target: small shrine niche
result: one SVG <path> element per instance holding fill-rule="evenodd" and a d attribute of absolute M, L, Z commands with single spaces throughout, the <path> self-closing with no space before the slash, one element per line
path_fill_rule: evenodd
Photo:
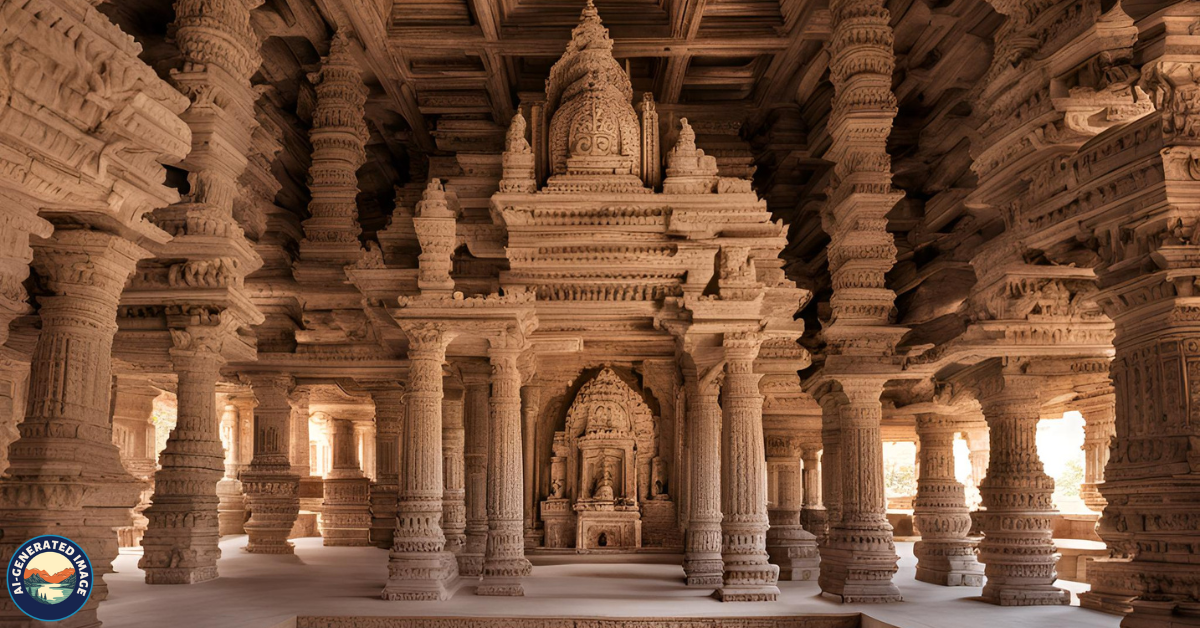
<path fill-rule="evenodd" d="M 552 548 L 574 548 L 578 551 L 631 550 L 642 548 L 642 510 L 648 502 L 669 502 L 665 467 L 658 455 L 658 419 L 639 394 L 607 366 L 581 387 L 567 413 L 564 430 L 555 433 L 551 463 L 551 494 L 542 504 L 542 515 L 546 528 L 545 546 Z"/>

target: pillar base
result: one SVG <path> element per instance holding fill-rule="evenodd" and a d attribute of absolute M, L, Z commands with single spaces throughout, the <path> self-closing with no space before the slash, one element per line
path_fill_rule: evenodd
<path fill-rule="evenodd" d="M 218 507 L 218 520 L 219 532 L 221 536 L 245 534 L 244 526 L 246 519 L 246 503 L 242 483 L 235 479 L 226 477 L 217 483 L 216 492 L 219 500 Z"/>
<path fill-rule="evenodd" d="M 721 553 L 722 542 L 720 522 L 691 521 L 686 540 L 685 557 L 683 563 L 687 585 L 699 587 L 712 586 L 720 587 L 724 581 L 724 565 Z"/>
<path fill-rule="evenodd" d="M 216 566 L 194 568 L 181 568 L 145 569 L 145 580 L 147 584 L 158 585 L 197 584 L 217 579 L 218 573 Z"/>
<path fill-rule="evenodd" d="M 1088 578 L 1092 585 L 1090 590 L 1080 594 L 1080 607 L 1121 616 L 1129 614 L 1132 610 L 1132 602 L 1138 595 L 1137 591 L 1127 589 L 1122 586 L 1132 581 L 1125 576 L 1132 560 L 1128 558 L 1100 558 L 1092 561 L 1088 567 Z"/>
<path fill-rule="evenodd" d="M 998 585 L 986 584 L 981 598 L 982 601 L 1001 606 L 1035 606 L 1066 605 L 1070 604 L 1070 593 L 1065 590 L 1046 585 Z"/>
<path fill-rule="evenodd" d="M 890 603 L 902 601 L 902 597 L 892 578 L 897 569 L 898 559 L 889 526 L 888 530 L 832 529 L 827 540 L 827 545 L 821 549 L 821 558 L 819 582 L 823 595 L 847 603 Z"/>
<path fill-rule="evenodd" d="M 521 578 L 528 576 L 532 570 L 532 565 L 528 559 L 522 557 L 499 560 L 485 560 L 482 571 L 482 580 L 474 592 L 478 595 L 501 596 L 524 596 Z"/>
<path fill-rule="evenodd" d="M 486 525 L 481 529 L 476 528 L 467 530 L 464 548 L 457 556 L 460 575 L 466 577 L 477 577 L 482 576 L 486 549 L 486 538 L 487 534 Z"/>
<path fill-rule="evenodd" d="M 388 582 L 380 594 L 382 599 L 392 601 L 442 601 L 450 598 L 461 583 L 458 576 L 456 559 L 451 553 L 443 551 L 437 552 L 400 552 L 392 551 L 390 557 Z"/>
<path fill-rule="evenodd" d="M 345 546 L 358 547 L 371 545 L 370 535 L 372 523 L 369 501 L 369 480 L 363 476 L 350 478 L 326 478 L 324 485 L 325 500 L 322 512 L 322 533 L 324 546 Z"/>
<path fill-rule="evenodd" d="M 475 594 L 481 596 L 510 596 L 515 597 L 524 596 L 523 586 L 521 582 L 520 578 L 484 578 L 475 589 Z"/>
<path fill-rule="evenodd" d="M 685 558 L 683 566 L 685 571 L 687 586 L 702 587 L 720 587 L 723 583 L 723 562 L 719 557 L 713 558 L 697 557 L 695 558 Z"/>
<path fill-rule="evenodd" d="M 816 537 L 799 526 L 772 526 L 767 533 L 767 550 L 770 562 L 779 567 L 778 580 L 785 581 L 807 581 L 816 579 L 819 572 L 820 558 L 817 547 Z"/>
<path fill-rule="evenodd" d="M 397 484 L 387 484 L 373 483 L 370 487 L 370 502 L 371 524 L 369 535 L 370 544 L 383 549 L 390 549 L 394 542 L 394 532 L 396 528 L 396 511 L 397 497 L 399 488 Z"/>
<path fill-rule="evenodd" d="M 979 587 L 984 585 L 984 565 L 977 561 L 974 551 L 974 544 L 970 541 L 964 540 L 940 540 L 918 541 L 913 548 L 918 561 L 916 575 L 918 581 L 944 586 L 964 586 Z"/>
<path fill-rule="evenodd" d="M 723 584 L 713 594 L 715 598 L 723 602 L 758 602 L 777 601 L 780 592 L 777 586 L 779 567 L 765 562 L 757 564 L 745 564 L 732 566 L 726 561 L 726 570 Z"/>
<path fill-rule="evenodd" d="M 243 551 L 253 554 L 294 554 L 294 545 L 287 540 L 299 516 L 299 477 L 289 472 L 252 467 L 241 475 L 246 479 L 242 485 L 247 494 L 246 500 L 252 512 L 251 519 L 243 525 L 249 540 Z"/>

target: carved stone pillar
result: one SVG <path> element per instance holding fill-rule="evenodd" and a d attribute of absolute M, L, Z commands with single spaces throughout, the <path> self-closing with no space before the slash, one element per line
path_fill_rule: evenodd
<path fill-rule="evenodd" d="M 446 550 L 458 555 L 462 551 L 465 541 L 466 514 L 465 507 L 464 448 L 463 397 L 460 389 L 447 394 L 442 403 L 443 421 L 442 427 L 443 477 L 443 513 L 442 526 L 446 541 Z"/>
<path fill-rule="evenodd" d="M 1080 488 L 1080 496 L 1088 508 L 1096 512 L 1102 512 L 1107 502 L 1098 489 L 1098 485 L 1104 481 L 1104 470 L 1110 455 L 1110 443 L 1116 434 L 1116 416 L 1114 395 L 1105 395 L 1091 400 L 1081 411 L 1085 422 L 1084 428 L 1085 440 L 1082 448 L 1085 454 L 1084 480 Z"/>
<path fill-rule="evenodd" d="M 366 161 L 365 144 L 369 136 L 364 117 L 364 105 L 368 94 L 346 29 L 339 29 L 331 40 L 329 55 L 322 59 L 320 70 L 309 75 L 317 95 L 310 138 L 313 146 L 311 166 L 309 170 L 311 198 L 308 208 L 310 217 L 302 223 L 305 236 L 301 242 L 298 281 L 317 281 L 332 266 L 342 278 L 341 268 L 358 260 L 361 254 L 359 238 L 361 228 L 357 219 L 357 169 Z"/>
<path fill-rule="evenodd" d="M 375 449 L 375 426 L 373 421 L 360 421 L 354 423 L 356 449 L 359 453 L 361 473 L 370 481 L 372 481 L 376 472 Z"/>
<path fill-rule="evenodd" d="M 685 386 L 688 391 L 687 403 L 691 456 L 689 521 L 685 537 L 685 555 L 683 565 L 688 586 L 721 586 L 723 579 L 721 520 L 721 452 L 722 410 L 719 404 L 720 376 L 701 381 L 694 369 L 685 369 Z"/>
<path fill-rule="evenodd" d="M 771 435 L 766 438 L 766 453 L 769 503 L 768 512 L 770 527 L 767 532 L 766 547 L 771 563 L 779 566 L 779 579 L 793 581 L 815 579 L 819 562 L 816 537 L 801 526 L 800 519 L 803 495 L 800 443 L 793 437 Z"/>
<path fill-rule="evenodd" d="M 358 452 L 355 423 L 351 420 L 333 417 L 330 421 L 333 452 L 332 467 L 324 482 L 324 500 L 322 510 L 322 526 L 323 546 L 365 546 L 370 544 L 369 480 L 362 473 Z"/>
<path fill-rule="evenodd" d="M 302 389 L 294 389 L 288 398 L 291 411 L 290 419 L 291 435 L 291 443 L 289 451 L 289 458 L 293 472 L 302 480 L 311 476 L 309 417 L 309 391 Z"/>
<path fill-rule="evenodd" d="M 521 390 L 522 439 L 523 477 L 523 534 L 525 547 L 538 547 L 544 544 L 544 533 L 538 518 L 538 494 L 536 489 L 539 468 L 535 460 L 534 451 L 537 438 L 537 426 L 541 403 L 541 387 L 525 385 Z"/>
<path fill-rule="evenodd" d="M 391 547 L 396 526 L 396 502 L 399 489 L 400 443 L 405 411 L 403 383 L 396 381 L 372 382 L 369 386 L 375 405 L 376 428 L 375 435 L 377 462 L 377 478 L 370 488 L 370 499 L 372 520 L 370 538 L 372 545 L 386 549 Z"/>
<path fill-rule="evenodd" d="M 249 540 L 244 550 L 250 553 L 273 554 L 292 554 L 295 547 L 287 540 L 299 515 L 299 477 L 291 468 L 289 451 L 293 437 L 291 425 L 292 409 L 289 397 L 295 385 L 294 378 L 284 375 L 263 375 L 250 378 L 257 405 L 254 412 L 253 455 L 249 468 L 241 474 L 251 516 L 244 526 Z"/>
<path fill-rule="evenodd" d="M 393 547 L 389 556 L 389 579 L 381 595 L 387 600 L 443 600 L 451 597 L 457 578 L 457 564 L 453 555 L 445 550 L 445 538 L 441 528 L 443 488 L 441 440 L 442 371 L 446 348 L 455 335 L 431 322 L 401 323 L 409 342 L 409 388 L 406 398 L 407 411 L 402 433 L 400 487 L 397 509 L 398 515 Z"/>
<path fill-rule="evenodd" d="M 988 429 L 978 429 L 965 432 L 969 453 L 969 460 L 971 467 L 971 481 L 977 489 L 986 475 L 990 457 L 990 441 Z"/>
<path fill-rule="evenodd" d="M 111 351 L 121 287 L 147 252 L 124 239 L 100 232 L 81 229 L 56 231 L 45 243 L 36 243 L 33 265 L 50 294 L 38 297 L 41 331 L 32 355 L 26 419 L 19 425 L 20 438 L 9 447 L 9 471 L 0 481 L 0 519 L 4 533 L 0 541 L 0 561 L 7 565 L 17 546 L 32 537 L 47 534 L 63 535 L 77 542 L 89 556 L 95 573 L 93 593 L 85 606 L 63 626 L 96 626 L 96 606 L 108 596 L 102 577 L 112 571 L 111 565 L 118 552 L 116 528 L 130 525 L 130 511 L 137 503 L 143 484 L 123 468 L 110 423 Z M 4 596 L 0 597 L 0 624 L 25 627 L 35 624 Z"/>
<path fill-rule="evenodd" d="M 488 525 L 487 506 L 487 468 L 489 452 L 489 378 L 485 371 L 464 371 L 463 377 L 465 389 L 464 410 L 465 444 L 465 508 L 466 512 L 465 543 L 463 550 L 458 556 L 460 572 L 463 576 L 481 577 L 486 550 Z"/>
<path fill-rule="evenodd" d="M 880 398 L 885 378 L 847 377 L 840 381 L 847 401 L 839 409 L 838 455 L 840 459 L 840 517 L 830 527 L 826 545 L 822 548 L 820 585 L 823 592 L 846 603 L 882 603 L 900 601 L 901 595 L 892 580 L 898 560 L 892 536 L 892 528 L 886 517 L 881 430 L 882 410 Z"/>
<path fill-rule="evenodd" d="M 975 558 L 974 543 L 966 538 L 972 522 L 965 501 L 964 487 L 955 480 L 954 436 L 957 425 L 954 420 L 940 415 L 924 414 L 917 417 L 920 463 L 913 518 L 914 526 L 922 538 L 913 547 L 918 561 L 916 578 L 920 581 L 947 586 L 981 586 L 983 582 L 983 567 Z"/>
<path fill-rule="evenodd" d="M 726 333 L 724 345 L 726 354 L 723 415 L 724 427 L 721 436 L 721 487 L 723 584 L 715 594 L 721 601 L 775 601 L 779 593 L 777 584 L 779 568 L 769 563 L 766 548 L 766 534 L 768 526 L 764 442 L 762 415 L 763 398 L 759 388 L 760 375 L 754 372 L 754 362 L 758 352 L 760 339 L 754 333 Z"/>
<path fill-rule="evenodd" d="M 815 536 L 818 544 L 823 544 L 828 531 L 827 513 L 822 500 L 821 444 L 819 440 L 805 442 L 802 446 L 803 502 L 801 512 L 801 526 Z"/>
<path fill-rule="evenodd" d="M 138 503 L 132 510 L 132 526 L 118 528 L 118 539 L 121 547 L 138 547 L 148 522 L 142 513 L 150 504 L 150 498 L 153 493 L 153 477 L 157 466 L 155 446 L 155 428 L 152 422 L 153 403 L 160 391 L 139 378 L 119 375 L 115 381 L 113 408 L 113 442 L 119 448 L 122 464 L 131 475 L 144 483 Z"/>
<path fill-rule="evenodd" d="M 220 435 L 225 452 L 224 475 L 217 485 L 218 507 L 218 527 L 221 536 L 240 534 L 245 534 L 244 524 L 246 520 L 247 507 L 242 483 L 238 478 L 238 467 L 237 460 L 241 459 L 240 416 L 238 407 L 230 400 L 218 403 L 220 414 Z"/>
<path fill-rule="evenodd" d="M 217 327 L 195 325 L 182 330 L 171 330 L 174 346 L 170 352 L 173 366 L 178 378 L 178 410 L 177 423 L 160 457 L 161 468 L 157 474 L 153 502 L 146 512 L 150 525 L 143 539 L 144 556 L 139 563 L 149 584 L 192 584 L 214 579 L 218 576 L 216 562 L 220 556 L 216 485 L 224 474 L 224 452 L 219 435 L 219 425 L 215 405 L 216 384 L 224 361 L 220 348 L 230 330 Z"/>
<path fill-rule="evenodd" d="M 982 594 L 983 600 L 994 604 L 1019 606 L 1068 604 L 1070 597 L 1067 591 L 1054 587 L 1056 555 L 1052 539 L 1051 518 L 1056 512 L 1051 498 L 1054 488 L 1054 480 L 1046 475 L 1037 453 L 1036 434 L 1040 411 L 1036 377 L 1001 373 L 998 366 L 980 376 L 980 402 L 989 428 L 991 452 L 987 474 L 981 485 L 982 507 L 979 516 L 984 536 L 979 545 L 978 557 L 985 565 L 986 582 Z"/>
<path fill-rule="evenodd" d="M 822 409 L 822 428 L 821 432 L 822 448 L 820 471 L 822 501 L 826 510 L 826 524 L 821 549 L 823 555 L 825 545 L 828 541 L 828 530 L 841 519 L 841 476 L 840 453 L 840 401 L 837 395 L 830 394 L 821 397 L 820 402 Z"/>
<path fill-rule="evenodd" d="M 518 365 L 518 357 L 522 348 L 509 346 L 516 343 L 508 338 L 493 339 L 489 354 L 492 368 L 490 405 L 491 417 L 487 481 L 488 536 L 481 584 L 475 589 L 478 595 L 520 596 L 524 594 L 521 579 L 531 573 L 531 565 L 524 555 L 523 510 L 524 485 L 523 481 L 521 391 L 521 375 Z"/>

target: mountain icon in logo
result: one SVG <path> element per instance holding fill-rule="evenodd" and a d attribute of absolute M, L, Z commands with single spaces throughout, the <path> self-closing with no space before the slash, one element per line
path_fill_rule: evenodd
<path fill-rule="evenodd" d="M 92 565 L 80 546 L 65 537 L 48 535 L 31 539 L 20 545 L 10 561 L 6 576 L 9 594 L 16 606 L 27 615 L 38 620 L 51 622 L 66 619 L 80 610 L 89 598 L 93 584 Z"/>

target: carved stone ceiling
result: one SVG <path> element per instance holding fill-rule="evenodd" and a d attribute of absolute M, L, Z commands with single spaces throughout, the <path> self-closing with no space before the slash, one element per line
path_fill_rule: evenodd
<path fill-rule="evenodd" d="M 284 147 L 274 171 L 285 185 L 276 202 L 303 218 L 307 201 L 308 127 L 315 96 L 306 74 L 316 69 L 334 28 L 347 26 L 355 35 L 364 78 L 370 90 L 366 109 L 370 134 L 367 164 L 359 171 L 360 213 L 365 239 L 384 226 L 392 211 L 395 186 L 425 178 L 428 159 L 466 152 L 499 152 L 512 109 L 542 93 L 550 66 L 563 52 L 584 0 L 268 0 L 253 12 L 254 27 L 263 40 L 263 65 L 254 81 L 269 92 L 284 131 Z M 669 147 L 680 115 L 692 120 L 705 151 L 755 168 L 755 188 L 776 215 L 789 223 L 788 274 L 814 293 L 813 304 L 805 313 L 810 331 L 819 329 L 817 309 L 829 296 L 824 254 L 826 239 L 819 218 L 829 168 L 821 158 L 830 143 L 825 127 L 833 97 L 825 45 L 831 30 L 826 0 L 595 0 L 615 43 L 614 56 L 629 69 L 635 93 L 653 92 Z M 970 94 L 990 61 L 992 36 L 1002 19 L 984 0 L 894 0 L 889 3 L 897 62 L 893 88 L 901 105 L 889 143 L 896 183 L 907 195 L 889 217 L 889 229 L 897 236 L 898 262 L 892 274 L 905 309 L 905 293 L 916 293 L 922 279 L 915 269 L 966 210 L 960 204 L 942 203 L 932 213 L 924 203 L 945 191 L 974 186 L 967 146 L 975 127 Z M 102 5 L 101 9 L 144 45 L 143 59 L 166 70 L 177 56 L 167 25 L 173 18 L 172 0 L 138 0 Z M 724 134 L 705 137 L 705 128 Z"/>

